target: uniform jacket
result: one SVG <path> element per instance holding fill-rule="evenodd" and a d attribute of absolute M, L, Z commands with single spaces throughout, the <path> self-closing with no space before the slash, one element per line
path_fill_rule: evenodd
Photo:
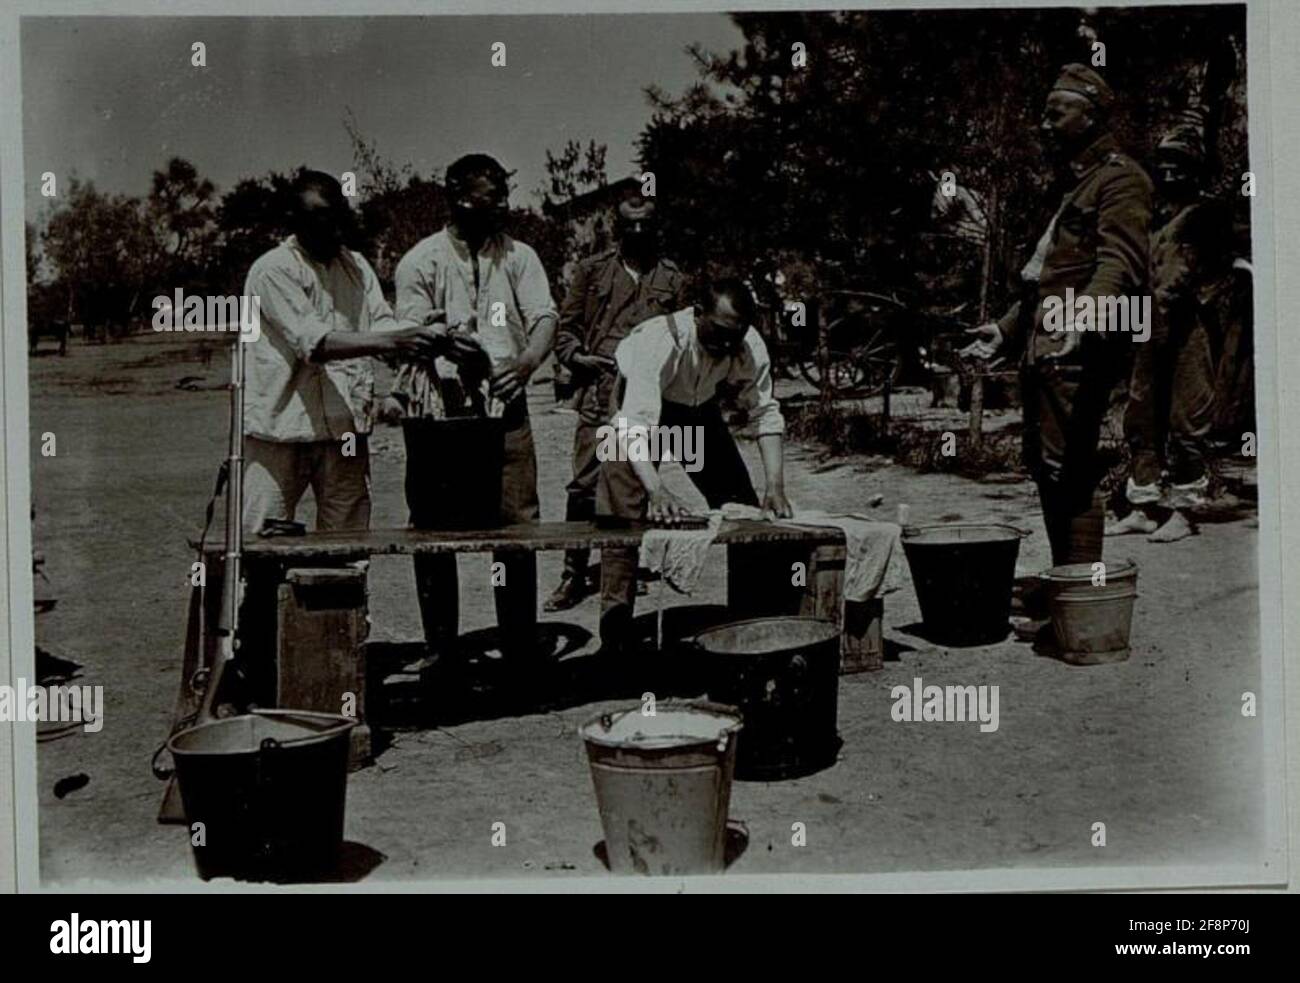
<path fill-rule="evenodd" d="M 1148 243 L 1152 209 L 1152 183 L 1139 164 L 1120 150 L 1112 134 L 1105 133 L 1068 164 L 1073 183 L 1062 199 L 1037 284 L 1027 283 L 1024 296 L 998 323 L 1005 339 L 1023 346 L 1029 363 L 1061 348 L 1064 332 L 1047 330 L 1043 323 L 1044 300 L 1054 296 L 1064 301 L 1066 288 L 1072 288 L 1076 297 L 1138 297 L 1148 290 Z M 1081 361 L 1107 341 L 1131 346 L 1130 339 L 1115 332 L 1089 332 L 1069 360 Z"/>
<path fill-rule="evenodd" d="M 577 354 L 596 354 L 612 357 L 620 341 L 638 324 L 681 308 L 686 304 L 686 278 L 672 261 L 660 258 L 654 267 L 635 282 L 627 272 L 616 247 L 578 262 L 560 311 L 555 353 L 560 363 L 571 368 L 570 359 Z"/>

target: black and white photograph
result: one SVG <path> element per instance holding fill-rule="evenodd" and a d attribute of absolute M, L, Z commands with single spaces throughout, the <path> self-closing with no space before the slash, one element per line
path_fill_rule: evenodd
<path fill-rule="evenodd" d="M 688 890 L 830 890 L 825 875 L 852 875 L 855 890 L 1097 890 L 1268 886 L 1287 883 L 1284 763 L 1275 276 L 1263 6 L 1255 2 L 1097 5 L 983 5 L 540 8 L 189 10 L 28 11 L 14 18 L 4 143 L 4 342 L 12 673 L 0 690 L 0 719 L 12 730 L 19 886 L 50 891 L 403 890 L 481 884 L 598 892 L 668 882 Z"/>

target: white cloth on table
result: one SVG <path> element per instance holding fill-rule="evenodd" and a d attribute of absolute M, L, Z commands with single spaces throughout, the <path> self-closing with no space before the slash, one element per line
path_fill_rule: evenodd
<path fill-rule="evenodd" d="M 842 587 L 843 601 L 863 602 L 896 590 L 901 586 L 901 526 L 892 522 L 873 520 L 857 514 L 831 513 L 819 510 L 797 510 L 791 520 L 780 520 L 780 524 L 788 525 L 838 528 L 845 534 L 846 556 Z"/>
<path fill-rule="evenodd" d="M 708 551 L 717 535 L 723 519 L 723 511 L 715 510 L 708 513 L 709 526 L 697 529 L 651 528 L 644 533 L 640 548 L 640 565 L 654 573 L 659 573 L 666 584 L 681 593 L 689 594 L 694 591 L 705 564 Z"/>
<path fill-rule="evenodd" d="M 820 510 L 797 510 L 793 518 L 776 520 L 776 524 L 796 527 L 837 528 L 845 535 L 846 555 L 842 591 L 843 600 L 861 602 L 898 590 L 901 584 L 901 528 L 897 523 L 880 521 L 849 513 L 833 513 Z M 642 537 L 640 561 L 642 566 L 661 575 L 667 584 L 682 593 L 690 593 L 695 589 L 707 558 L 708 550 L 716 538 L 723 519 L 763 520 L 762 512 L 757 507 L 730 502 L 721 509 L 709 511 L 709 527 L 700 529 L 649 529 Z"/>

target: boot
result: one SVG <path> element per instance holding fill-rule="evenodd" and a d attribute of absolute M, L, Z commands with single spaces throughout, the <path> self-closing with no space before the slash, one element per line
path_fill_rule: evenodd
<path fill-rule="evenodd" d="M 559 585 L 544 604 L 544 611 L 551 613 L 568 610 L 580 604 L 592 591 L 587 574 L 565 571 Z"/>

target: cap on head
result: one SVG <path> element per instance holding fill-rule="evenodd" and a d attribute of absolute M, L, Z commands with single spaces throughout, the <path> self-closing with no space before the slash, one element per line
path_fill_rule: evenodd
<path fill-rule="evenodd" d="M 653 220 L 656 206 L 654 200 L 640 194 L 639 189 L 624 194 L 617 207 L 618 219 L 627 222 L 649 221 Z"/>
<path fill-rule="evenodd" d="M 1098 73 L 1089 67 L 1078 63 L 1071 63 L 1062 67 L 1058 77 L 1052 87 L 1053 91 L 1071 92 L 1085 97 L 1104 114 L 1110 111 L 1114 102 L 1114 93 Z"/>
<path fill-rule="evenodd" d="M 1178 159 L 1195 166 L 1200 166 L 1205 162 L 1206 154 L 1204 123 L 1204 114 L 1200 109 L 1193 107 L 1183 112 L 1178 120 L 1163 134 L 1156 148 L 1157 158 Z"/>

